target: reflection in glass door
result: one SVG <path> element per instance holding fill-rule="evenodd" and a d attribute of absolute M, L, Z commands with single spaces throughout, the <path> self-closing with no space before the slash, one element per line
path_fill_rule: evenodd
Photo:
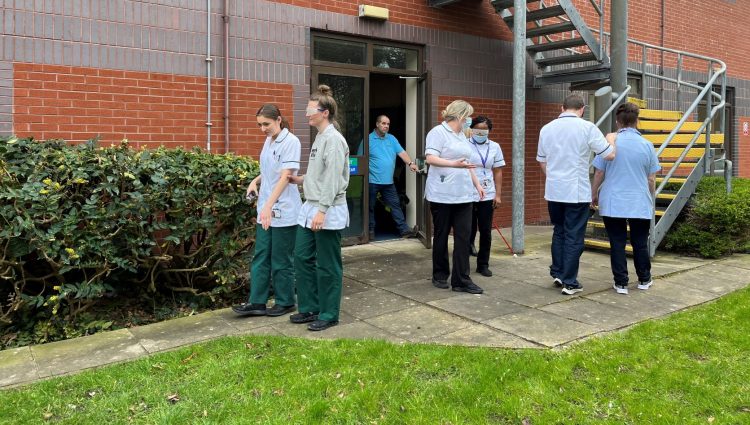
<path fill-rule="evenodd" d="M 352 244 L 366 241 L 367 235 L 365 231 L 368 221 L 367 188 L 368 164 L 365 154 L 366 150 L 368 95 L 366 89 L 368 82 L 368 73 L 355 71 L 318 68 L 314 73 L 313 78 L 315 85 L 313 89 L 319 84 L 325 84 L 331 88 L 338 107 L 336 118 L 340 131 L 344 136 L 348 144 L 350 153 L 349 161 L 350 173 L 350 179 L 347 191 L 347 201 L 350 217 L 350 226 L 342 232 L 345 244 Z"/>

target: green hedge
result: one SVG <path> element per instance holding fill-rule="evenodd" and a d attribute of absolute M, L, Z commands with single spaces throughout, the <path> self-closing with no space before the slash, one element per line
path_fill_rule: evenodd
<path fill-rule="evenodd" d="M 185 293 L 212 297 L 244 284 L 254 235 L 253 210 L 243 202 L 244 189 L 259 170 L 255 161 L 232 155 L 215 155 L 180 149 L 134 150 L 124 140 L 119 146 L 98 147 L 95 140 L 72 147 L 63 141 L 36 141 L 32 139 L 0 138 L 0 335 L 31 330 L 36 343 L 73 335 L 52 336 L 76 321 L 82 313 L 101 301 L 121 297 L 152 297 L 156 293 Z M 89 326 L 92 331 L 107 325 L 98 322 Z"/>
<path fill-rule="evenodd" d="M 710 258 L 716 258 L 736 252 L 750 252 L 750 179 L 733 178 L 733 191 L 727 195 L 724 178 L 718 177 L 706 177 L 701 180 L 695 195 L 684 212 L 682 217 L 666 236 L 664 247 L 668 250 Z"/>

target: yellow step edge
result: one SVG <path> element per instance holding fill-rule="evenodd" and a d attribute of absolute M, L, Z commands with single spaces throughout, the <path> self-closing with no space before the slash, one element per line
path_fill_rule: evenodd
<path fill-rule="evenodd" d="M 604 241 L 591 239 L 585 239 L 584 244 L 585 246 L 600 249 L 610 249 L 610 244 L 608 241 Z M 632 247 L 630 244 L 626 244 L 625 248 L 626 252 L 632 253 Z"/>
<path fill-rule="evenodd" d="M 654 145 L 659 146 L 666 140 L 668 134 L 645 134 L 642 136 L 654 144 Z M 684 145 L 688 143 L 692 140 L 693 134 L 676 134 L 670 143 L 670 147 L 673 144 L 682 144 Z M 711 145 L 714 147 L 722 145 L 724 142 L 724 134 L 711 134 Z M 705 145 L 705 134 L 698 137 L 694 146 L 697 145 Z"/>
<path fill-rule="evenodd" d="M 671 177 L 669 180 L 669 184 L 673 183 L 676 184 L 684 184 L 687 180 L 686 178 L 678 177 Z M 660 183 L 665 179 L 662 177 L 657 177 L 656 179 L 656 183 Z"/>
<path fill-rule="evenodd" d="M 684 148 L 667 148 L 662 152 L 661 156 L 667 158 L 679 158 L 682 153 L 684 152 Z M 694 158 L 692 159 L 701 158 L 704 154 L 706 148 L 691 148 L 688 152 L 685 158 Z"/>
<path fill-rule="evenodd" d="M 670 193 L 661 193 L 657 195 L 657 199 L 667 199 L 672 200 L 676 198 L 676 194 Z"/>
<path fill-rule="evenodd" d="M 633 103 L 637 105 L 641 110 L 647 109 L 648 105 L 648 103 L 646 100 L 633 97 L 627 97 L 627 102 Z"/>
<path fill-rule="evenodd" d="M 659 110 L 645 109 L 641 109 L 639 113 L 639 120 L 661 120 L 678 121 L 682 118 L 683 114 L 679 111 Z"/>
<path fill-rule="evenodd" d="M 655 212 L 655 216 L 660 217 L 664 216 L 665 211 L 661 210 L 656 210 Z"/>
<path fill-rule="evenodd" d="M 640 120 L 638 126 L 638 130 L 643 131 L 650 131 L 671 132 L 677 125 L 678 121 L 654 121 Z M 680 128 L 679 133 L 695 133 L 700 127 L 702 123 L 696 122 L 685 122 Z"/>
<path fill-rule="evenodd" d="M 687 162 L 683 162 L 679 164 L 678 168 L 694 168 L 698 164 L 696 163 Z M 667 170 L 672 168 L 674 164 L 674 162 L 660 162 L 660 164 L 663 170 Z"/>

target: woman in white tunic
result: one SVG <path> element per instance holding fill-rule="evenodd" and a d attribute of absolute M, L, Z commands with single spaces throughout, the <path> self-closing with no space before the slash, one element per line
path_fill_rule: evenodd
<path fill-rule="evenodd" d="M 505 164 L 502 151 L 498 143 L 488 139 L 489 133 L 492 129 L 492 123 L 490 119 L 484 116 L 478 116 L 473 119 L 470 127 L 472 132 L 469 138 L 473 150 L 469 161 L 476 166 L 475 172 L 482 188 L 485 192 L 485 197 L 481 201 L 477 193 L 473 206 L 472 226 L 470 239 L 472 245 L 478 230 L 480 237 L 479 250 L 477 254 L 477 272 L 489 278 L 493 274 L 489 269 L 489 258 L 491 246 L 494 209 L 499 207 L 501 200 L 502 168 Z"/>
<path fill-rule="evenodd" d="M 258 126 L 267 136 L 260 157 L 260 174 L 249 184 L 246 194 L 258 197 L 257 205 L 258 215 L 256 230 L 255 252 L 252 260 L 250 294 L 248 303 L 232 307 L 236 313 L 243 316 L 280 316 L 295 310 L 293 251 L 297 225 L 297 213 L 302 205 L 297 185 L 289 185 L 289 176 L 295 176 L 300 166 L 301 145 L 299 139 L 288 130 L 288 124 L 275 104 L 266 104 L 261 107 L 256 114 Z M 266 308 L 271 280 L 273 281 L 275 303 L 270 309 Z"/>
<path fill-rule="evenodd" d="M 292 182 L 303 185 L 305 201 L 298 216 L 295 255 L 295 267 L 297 275 L 297 292 L 300 312 L 289 317 L 292 323 L 309 323 L 308 330 L 321 331 L 338 324 L 343 280 L 343 268 L 341 254 L 341 230 L 349 225 L 348 207 L 346 201 L 346 190 L 349 182 L 348 145 L 342 134 L 336 129 L 335 120 L 337 105 L 328 86 L 320 85 L 317 92 L 310 97 L 306 111 L 309 122 L 318 132 L 311 148 L 306 175 L 302 177 L 291 177 Z"/>
<path fill-rule="evenodd" d="M 469 236 L 471 228 L 472 205 L 476 197 L 484 199 L 484 192 L 473 170 L 476 166 L 469 162 L 473 148 L 464 135 L 463 131 L 469 128 L 473 106 L 462 100 L 455 100 L 442 113 L 444 121 L 429 132 L 426 138 L 426 163 L 430 165 L 425 190 L 425 197 L 430 203 L 434 229 L 432 258 L 433 262 L 432 283 L 435 287 L 445 289 L 449 288 L 448 277 L 453 291 L 480 294 L 484 291 L 473 283 L 469 275 Z M 451 273 L 448 256 L 448 238 L 452 228 L 454 237 L 453 268 Z"/>

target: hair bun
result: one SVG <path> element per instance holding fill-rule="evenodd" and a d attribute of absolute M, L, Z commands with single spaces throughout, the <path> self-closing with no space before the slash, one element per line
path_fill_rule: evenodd
<path fill-rule="evenodd" d="M 320 84 L 317 89 L 320 93 L 321 94 L 327 96 L 332 96 L 332 92 L 331 88 L 327 85 L 323 84 Z"/>

